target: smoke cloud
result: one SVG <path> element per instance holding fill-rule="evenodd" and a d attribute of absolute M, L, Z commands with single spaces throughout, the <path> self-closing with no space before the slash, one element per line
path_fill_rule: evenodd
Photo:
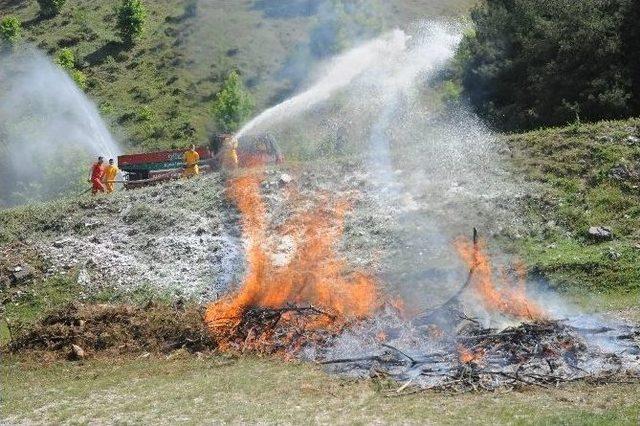
<path fill-rule="evenodd" d="M 320 68 L 320 77 L 305 91 L 264 112 L 245 126 L 240 133 L 270 132 L 278 139 L 289 157 L 321 160 L 328 154 L 364 159 L 367 180 L 377 187 L 379 205 L 393 219 L 393 246 L 386 247 L 388 253 L 382 279 L 391 291 L 421 310 L 438 304 L 452 296 L 465 280 L 467 272 L 454 247 L 454 240 L 462 235 L 471 235 L 472 227 L 479 227 L 485 236 L 499 232 L 500 228 L 517 220 L 510 205 L 522 189 L 510 183 L 498 153 L 499 143 L 474 115 L 462 109 L 445 113 L 428 83 L 453 56 L 462 32 L 459 26 L 441 22 L 425 22 L 406 30 L 395 30 L 363 44 L 333 59 Z"/>
<path fill-rule="evenodd" d="M 82 189 L 92 157 L 101 155 L 107 158 L 115 158 L 121 150 L 103 123 L 95 106 L 64 71 L 55 65 L 42 54 L 34 50 L 28 50 L 0 58 L 0 206 L 11 206 L 27 202 L 51 199 L 73 190 Z"/>

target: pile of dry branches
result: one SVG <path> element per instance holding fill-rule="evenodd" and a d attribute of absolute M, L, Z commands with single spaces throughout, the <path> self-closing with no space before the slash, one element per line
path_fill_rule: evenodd
<path fill-rule="evenodd" d="M 391 378 L 404 384 L 399 390 L 403 390 L 410 386 L 419 388 L 460 391 L 477 390 L 493 390 L 499 388 L 514 388 L 525 385 L 547 387 L 581 379 L 596 381 L 618 381 L 627 376 L 629 363 L 637 363 L 640 350 L 636 342 L 640 337 L 640 330 L 629 328 L 613 329 L 604 327 L 591 329 L 573 327 L 561 321 L 547 321 L 534 323 L 527 323 L 500 331 L 482 328 L 476 323 L 458 335 L 448 336 L 434 345 L 438 350 L 428 353 L 414 354 L 410 351 L 385 344 L 381 344 L 381 352 L 355 358 L 326 360 L 321 363 L 340 371 L 363 371 L 373 376 Z M 613 351 L 600 350 L 598 346 L 587 344 L 586 339 L 605 334 L 618 342 L 620 347 Z"/>
<path fill-rule="evenodd" d="M 303 307 L 291 305 L 280 308 L 266 308 L 256 307 L 246 310 L 240 318 L 230 319 L 209 325 L 213 337 L 217 345 L 221 350 L 241 353 L 248 352 L 269 355 L 281 355 L 288 359 L 295 356 L 305 347 L 309 345 L 323 346 L 340 333 L 346 324 L 331 313 L 312 306 Z"/>
<path fill-rule="evenodd" d="M 87 354 L 98 352 L 117 353 L 168 352 L 181 348 L 194 352 L 215 348 L 209 333 L 202 320 L 202 310 L 197 306 L 174 306 L 150 303 L 145 306 L 102 304 L 84 304 L 74 303 L 52 312 L 33 325 L 12 331 L 12 338 L 8 349 L 14 352 L 23 351 L 44 351 L 67 354 L 73 345 L 80 347 Z"/>

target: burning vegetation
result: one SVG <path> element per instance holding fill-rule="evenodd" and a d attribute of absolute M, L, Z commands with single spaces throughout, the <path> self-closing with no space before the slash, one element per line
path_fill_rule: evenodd
<path fill-rule="evenodd" d="M 519 283 L 510 283 L 505 273 L 501 275 L 501 282 L 496 285 L 489 257 L 486 252 L 485 244 L 480 241 L 471 242 L 460 238 L 456 243 L 456 247 L 461 257 L 470 268 L 470 282 L 472 290 L 487 310 L 497 312 L 517 319 L 534 320 L 541 320 L 547 318 L 547 314 L 538 304 L 527 297 L 526 288 L 526 277 L 523 268 L 519 268 Z"/>
<path fill-rule="evenodd" d="M 277 354 L 285 358 L 302 357 L 313 359 L 334 371 L 351 375 L 384 377 L 406 382 L 400 389 L 413 385 L 423 388 L 474 390 L 527 385 L 547 386 L 578 379 L 610 380 L 625 374 L 637 374 L 639 349 L 636 340 L 640 334 L 637 329 L 628 326 L 584 328 L 568 321 L 556 321 L 536 302 L 527 297 L 524 270 L 520 270 L 519 281 L 514 283 L 503 273 L 496 279 L 485 245 L 474 236 L 473 241 L 457 240 L 456 248 L 469 269 L 468 281 L 449 302 L 431 312 L 409 316 L 401 303 L 385 297 L 372 277 L 360 271 L 350 272 L 346 262 L 336 251 L 348 205 L 343 201 L 332 203 L 320 197 L 320 201 L 302 213 L 296 214 L 277 230 L 279 234 L 292 236 L 297 244 L 292 260 L 284 266 L 273 264 L 268 253 L 267 211 L 261 193 L 261 174 L 255 172 L 230 180 L 228 194 L 241 211 L 243 229 L 247 242 L 247 274 L 241 287 L 233 294 L 208 306 L 205 321 L 218 348 L 225 351 Z M 463 292 L 469 292 L 486 310 L 526 323 L 502 330 L 487 328 L 477 319 L 467 316 L 460 302 Z M 615 341 L 615 349 L 605 349 L 594 340 Z M 344 339 L 351 339 L 346 352 L 339 348 Z M 447 317 L 446 325 L 433 319 Z M 303 356 L 302 349 L 311 349 Z"/>
<path fill-rule="evenodd" d="M 230 296 L 210 305 L 206 311 L 205 320 L 221 349 L 254 350 L 267 353 L 282 352 L 290 355 L 298 351 L 304 344 L 324 339 L 339 332 L 349 321 L 365 318 L 373 314 L 379 303 L 378 291 L 373 278 L 362 272 L 347 273 L 347 263 L 334 250 L 341 236 L 344 217 L 347 207 L 346 202 L 319 205 L 304 213 L 292 217 L 280 230 L 285 234 L 293 236 L 297 248 L 290 262 L 284 266 L 275 266 L 267 253 L 267 229 L 265 205 L 260 193 L 261 173 L 254 171 L 229 181 L 229 196 L 237 205 L 242 215 L 243 231 L 247 240 L 247 273 L 240 289 Z"/>
<path fill-rule="evenodd" d="M 639 377 L 640 372 L 640 329 L 626 324 L 596 323 L 579 319 L 557 320 L 527 295 L 524 272 L 520 271 L 519 281 L 494 272 L 485 244 L 477 238 L 457 241 L 456 248 L 469 269 L 467 280 L 450 300 L 439 307 L 420 313 L 404 306 L 403 300 L 390 298 L 371 274 L 351 268 L 338 250 L 345 218 L 351 206 L 346 199 L 332 200 L 328 195 L 320 194 L 313 200 L 305 199 L 291 188 L 286 193 L 299 209 L 274 229 L 262 192 L 262 174 L 255 170 L 228 180 L 227 195 L 239 208 L 246 245 L 246 271 L 244 280 L 235 292 L 211 304 L 201 311 L 199 306 L 167 306 L 151 304 L 144 307 L 101 305 L 74 305 L 50 314 L 32 328 L 12 331 L 11 351 L 47 351 L 77 358 L 98 353 L 172 352 L 176 350 L 271 354 L 287 359 L 306 359 L 323 364 L 329 371 L 354 376 L 390 379 L 405 383 L 397 390 L 402 391 L 409 387 L 462 391 L 507 388 L 529 385 L 546 387 L 581 379 L 603 382 Z M 477 300 L 485 310 L 515 322 L 508 329 L 496 329 L 465 311 L 465 301 Z M 287 262 L 275 262 L 270 253 L 275 240 L 285 235 L 294 242 Z"/>
<path fill-rule="evenodd" d="M 283 266 L 273 264 L 268 252 L 266 207 L 261 195 L 261 173 L 253 172 L 229 181 L 228 194 L 241 211 L 243 231 L 247 241 L 247 274 L 241 287 L 233 294 L 208 306 L 205 321 L 219 350 L 281 355 L 285 358 L 306 357 L 326 365 L 330 370 L 351 375 L 385 377 L 405 382 L 401 389 L 414 385 L 423 388 L 474 390 L 527 385 L 548 386 L 578 379 L 611 380 L 617 376 L 638 373 L 638 329 L 627 326 L 585 328 L 569 321 L 556 321 L 536 302 L 527 297 L 523 267 L 519 271 L 519 280 L 513 284 L 503 272 L 496 280 L 485 245 L 474 236 L 473 241 L 457 240 L 456 249 L 469 268 L 468 279 L 459 292 L 443 306 L 419 315 L 408 315 L 401 300 L 394 301 L 383 294 L 372 277 L 360 271 L 352 272 L 336 250 L 348 204 L 342 201 L 333 203 L 323 199 L 302 213 L 296 214 L 277 229 L 279 234 L 292 236 L 296 243 L 291 261 Z M 526 323 L 502 330 L 484 327 L 478 319 L 467 316 L 459 302 L 463 292 L 468 292 L 478 300 L 486 310 Z M 594 340 L 615 342 L 615 349 L 593 344 Z M 349 356 L 340 348 L 345 339 L 353 339 L 347 344 Z M 446 325 L 434 319 L 447 317 Z M 303 355 L 305 347 L 312 351 Z"/>

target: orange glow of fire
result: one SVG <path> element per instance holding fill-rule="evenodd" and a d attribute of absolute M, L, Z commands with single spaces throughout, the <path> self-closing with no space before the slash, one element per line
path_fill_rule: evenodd
<path fill-rule="evenodd" d="M 277 309 L 292 305 L 301 306 L 313 306 L 329 313 L 304 320 L 300 325 L 300 319 L 284 314 L 280 321 L 294 321 L 297 329 L 319 329 L 336 327 L 350 319 L 363 318 L 371 315 L 378 306 L 378 292 L 374 280 L 368 275 L 358 272 L 347 274 L 347 263 L 336 253 L 335 246 L 341 235 L 346 206 L 343 202 L 334 208 L 330 205 L 313 209 L 294 216 L 286 226 L 288 235 L 292 235 L 296 242 L 296 249 L 289 264 L 284 266 L 274 266 L 267 251 L 268 243 L 266 209 L 260 191 L 261 173 L 254 171 L 230 180 L 228 186 L 228 195 L 236 204 L 242 215 L 242 229 L 247 242 L 247 272 L 241 287 L 234 295 L 208 305 L 205 315 L 205 321 L 214 334 L 231 329 L 239 324 L 245 312 L 252 308 L 266 308 Z M 270 336 L 260 336 L 262 340 Z"/>
<path fill-rule="evenodd" d="M 473 271 L 472 288 L 486 308 L 518 319 L 540 320 L 545 319 L 547 315 L 543 308 L 527 297 L 524 267 L 519 268 L 519 284 L 509 283 L 505 273 L 501 278 L 499 287 L 495 284 L 490 261 L 483 243 L 475 244 L 469 240 L 459 239 L 456 243 L 456 247 L 460 256 Z"/>
<path fill-rule="evenodd" d="M 485 356 L 485 352 L 482 348 L 475 351 L 472 351 L 461 345 L 458 348 L 458 355 L 460 363 L 464 364 L 468 364 L 472 363 L 476 364 L 481 363 Z"/>

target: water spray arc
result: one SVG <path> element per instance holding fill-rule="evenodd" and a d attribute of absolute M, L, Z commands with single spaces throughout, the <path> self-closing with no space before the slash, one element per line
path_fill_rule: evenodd
<path fill-rule="evenodd" d="M 15 191 L 37 188 L 42 199 L 49 198 L 72 188 L 67 181 L 85 177 L 86 170 L 92 157 L 101 155 L 107 158 L 116 158 L 121 150 L 104 123 L 96 107 L 66 73 L 39 52 L 32 50 L 4 57 L 0 61 L 0 133 L 2 137 L 4 154 L 2 158 L 4 172 L 0 198 L 7 200 Z M 64 168 L 68 174 L 53 173 L 48 170 Z M 14 205 L 18 200 L 9 203 Z"/>

